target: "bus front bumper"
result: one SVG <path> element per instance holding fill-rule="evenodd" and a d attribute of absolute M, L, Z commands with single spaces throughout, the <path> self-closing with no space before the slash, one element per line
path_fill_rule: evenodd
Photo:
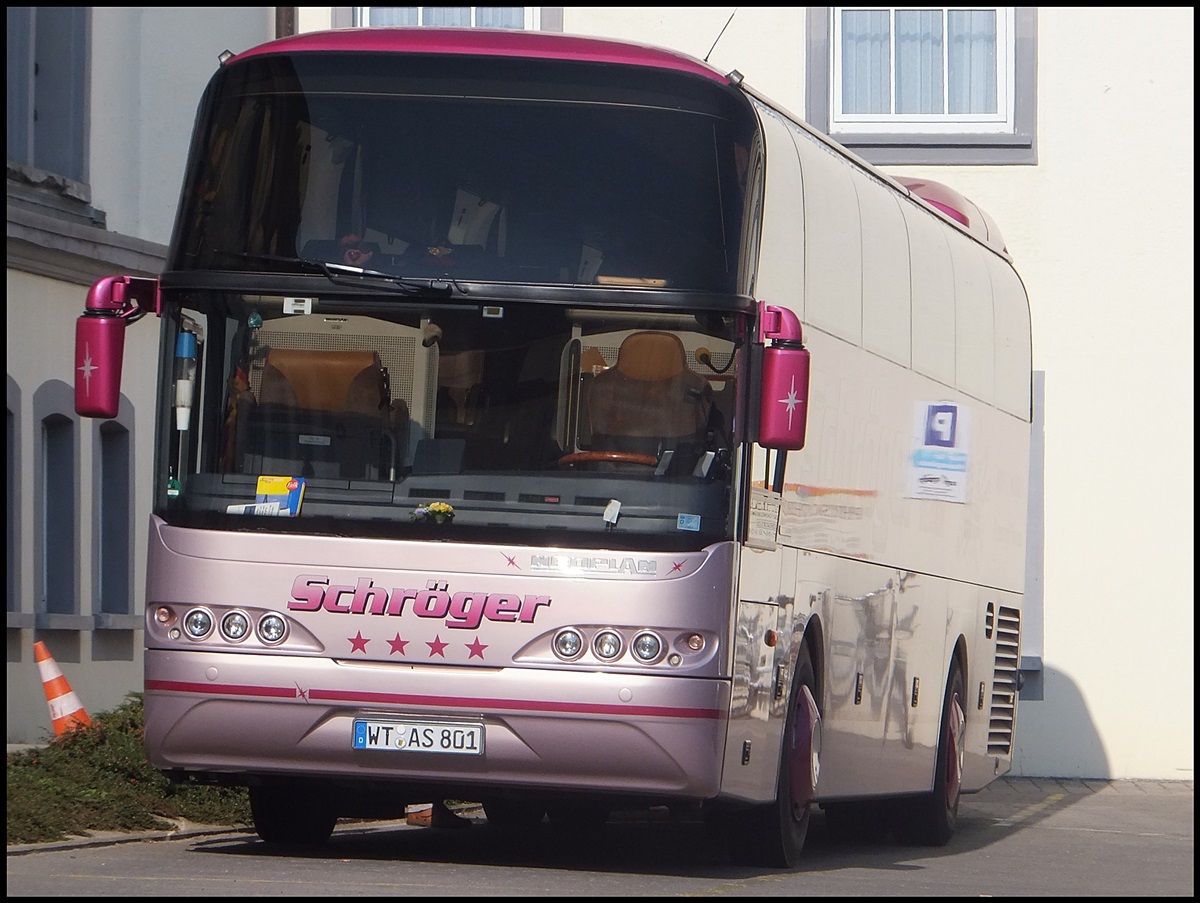
<path fill-rule="evenodd" d="M 396 781 L 497 791 L 520 788 L 689 799 L 711 799 L 719 792 L 729 706 L 729 682 L 711 679 L 520 668 L 402 665 L 263 655 L 147 649 L 145 657 L 145 744 L 151 764 L 165 771 L 223 776 L 234 782 L 277 777 Z M 479 727 L 454 736 L 479 737 L 478 749 L 425 750 L 416 744 L 385 744 L 364 748 L 366 728 L 392 725 L 427 726 L 434 732 Z"/>

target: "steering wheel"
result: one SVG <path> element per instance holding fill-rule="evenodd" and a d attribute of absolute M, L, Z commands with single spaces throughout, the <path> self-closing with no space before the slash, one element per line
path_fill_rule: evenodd
<path fill-rule="evenodd" d="M 565 455 L 557 460 L 558 466 L 568 466 L 573 464 L 597 462 L 626 463 L 655 467 L 658 462 L 657 457 L 650 455 L 616 451 L 584 451 Z"/>

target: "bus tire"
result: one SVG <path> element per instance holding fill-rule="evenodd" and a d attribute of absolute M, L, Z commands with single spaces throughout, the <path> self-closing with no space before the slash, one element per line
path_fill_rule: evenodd
<path fill-rule="evenodd" d="M 325 843 L 331 835 L 337 819 L 331 807 L 319 795 L 311 796 L 295 788 L 268 785 L 249 787 L 249 795 L 254 827 L 260 838 L 267 844 L 285 846 L 313 846 Z"/>
<path fill-rule="evenodd" d="M 772 803 L 731 812 L 727 835 L 731 858 L 735 864 L 790 869 L 799 863 L 811 819 L 812 800 L 819 774 L 820 720 L 815 700 L 818 694 L 815 669 L 807 642 L 802 640 L 798 653 L 779 763 L 776 797 Z"/>
<path fill-rule="evenodd" d="M 944 846 L 954 833 L 960 796 L 964 753 L 965 715 L 963 704 L 966 698 L 964 669 L 956 656 L 948 677 L 942 712 L 933 790 L 929 793 L 897 802 L 894 815 L 893 833 L 901 843 L 923 846 Z"/>

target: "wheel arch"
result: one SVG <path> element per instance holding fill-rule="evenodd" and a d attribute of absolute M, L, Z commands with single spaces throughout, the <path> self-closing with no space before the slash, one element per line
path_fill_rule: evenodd
<path fill-rule="evenodd" d="M 819 712 L 824 714 L 826 708 L 825 703 L 826 680 L 825 661 L 825 638 L 823 625 L 819 615 L 813 614 L 806 623 L 801 642 L 807 644 L 813 667 L 816 686 L 816 702 Z M 793 659 L 792 666 L 793 676 L 795 671 L 796 658 L 799 653 L 799 646 L 796 646 L 796 655 Z"/>
<path fill-rule="evenodd" d="M 942 696 L 944 697 L 946 688 L 948 684 L 951 667 L 957 662 L 962 671 L 964 687 L 970 687 L 970 677 L 968 645 L 966 637 L 960 633 L 954 643 L 943 677 Z"/>

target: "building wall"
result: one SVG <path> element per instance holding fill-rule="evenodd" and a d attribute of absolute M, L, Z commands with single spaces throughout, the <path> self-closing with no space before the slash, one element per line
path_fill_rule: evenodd
<path fill-rule="evenodd" d="M 1015 769 L 1019 774 L 1070 777 L 1189 779 L 1193 778 L 1193 467 L 1194 9 L 1088 8 L 1038 9 L 1037 165 L 949 167 L 884 167 L 895 175 L 923 175 L 951 184 L 990 213 L 1000 226 L 1031 297 L 1035 366 L 1044 389 L 1044 459 L 1035 462 L 1046 490 L 1031 519 L 1045 541 L 1034 557 L 1030 597 L 1044 596 L 1041 624 L 1029 619 L 1024 653 L 1042 657 L 1041 699 L 1023 699 L 1018 718 Z M 201 90 L 223 49 L 239 51 L 272 37 L 274 8 L 95 8 L 91 144 L 93 204 L 107 213 L 109 230 L 164 245 L 172 222 L 189 128 Z M 797 115 L 805 115 L 805 8 L 735 8 L 564 7 L 561 21 L 566 32 L 623 38 L 672 47 L 741 73 L 751 85 Z M 86 288 L 18 274 L 8 269 L 8 375 L 23 396 L 49 377 L 71 382 L 71 336 Z M 32 657 L 30 629 L 8 629 L 9 740 L 31 741 L 49 724 Z M 100 661 L 95 636 L 83 634 L 77 663 L 63 663 L 87 707 L 105 708 L 140 686 L 140 632 L 133 635 L 133 661 Z M 127 368 L 147 374 L 153 365 L 153 325 L 132 328 Z M 31 596 L 32 502 L 27 493 L 20 498 L 22 588 Z M 30 471 L 33 422 L 28 402 L 20 406 L 23 474 Z M 146 420 L 152 404 L 147 382 L 126 376 L 125 389 Z M 149 488 L 138 485 L 137 566 L 141 569 Z M 299 29 L 312 30 L 334 21 L 327 8 L 302 8 Z M 149 432 L 137 436 L 136 459 L 149 467 Z"/>
<path fill-rule="evenodd" d="M 34 628 L 39 608 L 36 545 L 37 441 L 41 428 L 34 415 L 34 393 L 51 381 L 73 385 L 74 327 L 92 280 L 108 273 L 159 272 L 172 226 L 192 127 L 200 95 L 223 50 L 240 51 L 274 37 L 274 8 L 91 8 L 91 40 L 89 166 L 90 206 L 103 213 L 107 229 L 77 225 L 56 228 L 48 218 L 15 207 L 9 185 L 6 338 L 10 428 L 15 438 L 18 469 L 9 503 L 15 507 L 16 612 L 9 612 L 6 634 L 6 731 L 9 742 L 40 742 L 51 735 L 49 711 L 32 649 L 35 638 L 45 640 L 85 709 L 92 713 L 114 707 L 142 684 L 142 632 L 131 617 L 111 629 Z M 134 484 L 132 611 L 138 617 L 144 609 L 144 576 L 151 487 L 145 481 L 151 470 L 158 324 L 152 315 L 128 329 L 122 388 L 138 428 L 131 430 Z M 92 477 L 97 467 L 93 421 L 77 418 L 79 481 L 78 615 L 94 624 L 93 550 L 96 539 Z"/>

